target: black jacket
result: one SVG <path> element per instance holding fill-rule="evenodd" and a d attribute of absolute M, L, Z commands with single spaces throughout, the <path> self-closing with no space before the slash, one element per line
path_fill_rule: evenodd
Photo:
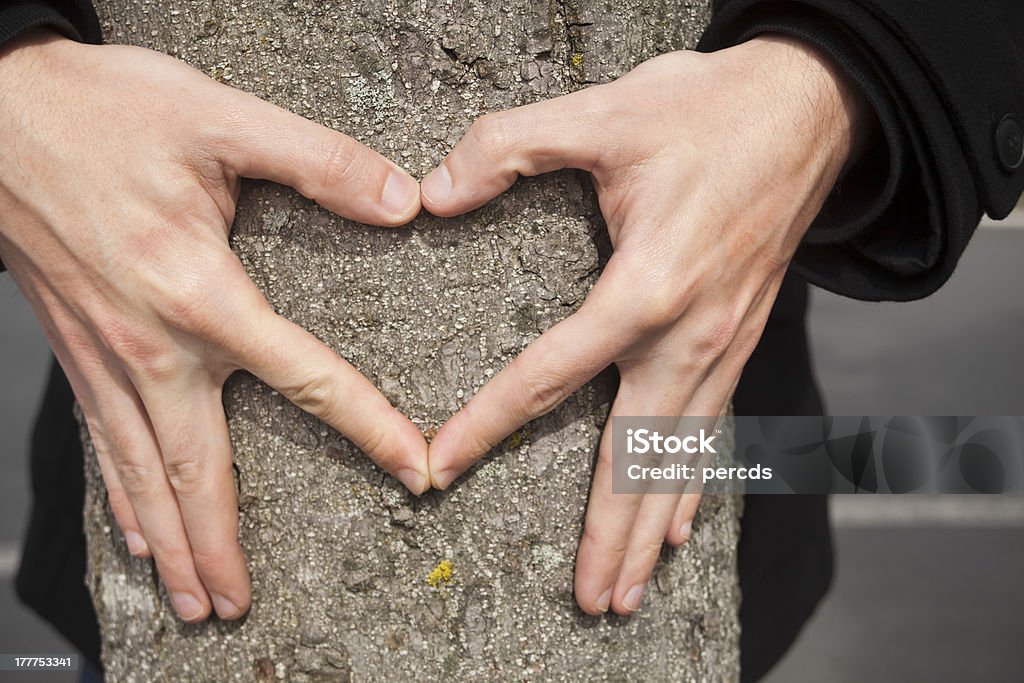
<path fill-rule="evenodd" d="M 906 300 L 929 295 L 949 277 L 984 211 L 999 219 L 1011 210 L 1024 188 L 1022 139 L 1024 122 L 1024 48 L 1015 37 L 1024 35 L 1024 0 L 930 0 L 721 0 L 698 49 L 711 52 L 764 32 L 783 32 L 814 43 L 863 91 L 878 117 L 880 133 L 863 159 L 835 189 L 797 254 L 793 270 L 822 287 L 856 298 Z M 831 573 L 831 554 L 824 496 L 747 497 L 739 550 L 743 680 L 756 680 L 781 657 L 827 588 Z M 33 486 L 36 498 L 18 585 L 20 596 L 58 626 L 92 661 L 98 661 L 97 627 L 83 584 L 84 546 L 81 530 L 81 455 L 70 411 L 72 396 L 62 375 L 55 368 L 33 440 Z M 746 367 L 735 397 L 736 414 L 787 415 L 820 414 L 823 408 L 811 374 L 805 324 L 807 288 L 799 276 L 787 276 L 760 343 Z M 100 27 L 87 0 L 35 0 L 0 4 L 0 45 L 32 27 L 47 26 L 75 39 L 100 43 Z"/>

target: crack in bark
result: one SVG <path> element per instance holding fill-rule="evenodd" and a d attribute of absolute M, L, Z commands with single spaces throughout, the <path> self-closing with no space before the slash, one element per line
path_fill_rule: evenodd
<path fill-rule="evenodd" d="M 479 56 L 468 59 L 460 56 L 455 48 L 446 47 L 441 41 L 439 45 L 444 54 L 450 58 L 455 63 L 461 65 L 468 70 L 474 69 L 477 64 L 482 61 L 487 61 L 485 56 Z"/>
<path fill-rule="evenodd" d="M 578 14 L 579 10 L 575 5 L 575 0 L 556 0 L 564 28 L 565 42 L 568 49 L 566 65 L 568 77 L 572 82 L 585 85 L 596 83 L 597 81 L 583 77 L 581 66 L 583 57 L 586 53 L 581 29 L 592 26 L 593 22 L 580 21 Z M 577 54 L 581 61 L 579 65 L 575 63 Z"/>

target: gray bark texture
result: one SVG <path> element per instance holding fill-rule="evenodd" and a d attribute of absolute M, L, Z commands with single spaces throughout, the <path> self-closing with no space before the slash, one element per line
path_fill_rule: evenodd
<path fill-rule="evenodd" d="M 107 506 L 105 491 L 90 451 L 86 511 L 91 589 L 103 631 L 103 655 L 109 681 L 638 680 L 720 681 L 738 678 L 738 587 L 735 567 L 739 500 L 707 496 L 688 548 L 664 553 L 642 608 L 633 618 L 587 616 L 574 605 L 572 576 L 596 448 L 615 383 L 607 372 L 550 413 L 513 435 L 449 491 L 413 498 L 341 437 L 250 376 L 237 373 L 226 386 L 224 397 L 237 468 L 241 538 L 253 578 L 254 606 L 243 622 L 184 625 L 175 617 L 151 561 L 130 558 Z M 101 0 L 97 3 L 108 41 L 145 46 L 179 57 L 215 78 L 357 138 L 421 176 L 438 163 L 476 117 L 614 79 L 649 57 L 693 45 L 709 18 L 709 3 L 664 0 L 338 1 Z M 365 227 L 329 214 L 289 189 L 263 182 L 244 185 L 232 239 L 234 250 L 275 309 L 311 331 L 360 369 L 425 431 L 439 425 L 534 338 L 581 305 L 610 249 L 589 177 L 575 171 L 522 180 L 500 199 L 464 218 L 444 220 L 422 215 L 410 228 L 391 230 Z"/>

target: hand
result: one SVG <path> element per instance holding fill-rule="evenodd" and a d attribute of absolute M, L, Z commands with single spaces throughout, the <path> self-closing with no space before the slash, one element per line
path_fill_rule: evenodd
<path fill-rule="evenodd" d="M 210 79 L 175 59 L 140 48 L 86 45 L 38 32 L 0 53 L 0 255 L 35 311 L 84 411 L 113 510 L 133 556 L 153 556 L 177 613 L 188 622 L 206 618 L 212 604 L 220 618 L 238 618 L 249 608 L 251 585 L 237 536 L 238 524 L 230 445 L 221 399 L 222 384 L 235 369 L 246 369 L 342 433 L 417 494 L 427 488 L 426 444 L 419 430 L 392 407 L 367 379 L 313 336 L 273 312 L 227 245 L 241 176 L 287 184 L 332 211 L 361 222 L 393 226 L 410 221 L 420 209 L 417 183 L 404 171 L 352 139 Z"/>
<path fill-rule="evenodd" d="M 423 206 L 438 216 L 453 216 L 474 209 L 509 188 L 520 175 L 535 175 L 567 167 L 591 172 L 615 252 L 580 310 L 545 333 L 503 370 L 439 431 L 428 450 L 432 485 L 443 489 L 492 447 L 524 423 L 547 412 L 607 366 L 616 363 L 622 380 L 611 411 L 613 416 L 721 415 L 759 338 L 793 253 L 859 141 L 854 134 L 864 107 L 819 55 L 794 40 L 762 36 L 737 47 L 707 55 L 679 51 L 652 59 L 616 81 L 562 97 L 481 118 L 421 185 Z M 601 442 L 576 569 L 575 596 L 585 612 L 630 614 L 638 608 L 664 539 L 675 546 L 688 540 L 699 499 L 696 495 L 612 495 L 610 419 Z"/>

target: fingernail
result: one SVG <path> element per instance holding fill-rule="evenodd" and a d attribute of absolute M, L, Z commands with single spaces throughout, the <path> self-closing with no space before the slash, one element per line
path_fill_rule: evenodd
<path fill-rule="evenodd" d="M 442 203 L 447 200 L 451 193 L 452 189 L 452 180 L 446 165 L 443 163 L 424 178 L 421 184 L 422 193 L 427 199 L 433 203 Z"/>
<path fill-rule="evenodd" d="M 211 599 L 218 616 L 223 619 L 231 619 L 237 616 L 241 613 L 241 609 L 231 601 L 219 594 L 211 593 Z"/>
<path fill-rule="evenodd" d="M 432 475 L 433 483 L 435 487 L 442 490 L 446 489 L 456 477 L 456 473 L 451 470 L 443 470 Z"/>
<path fill-rule="evenodd" d="M 424 492 L 428 486 L 427 478 L 423 475 L 416 471 L 411 469 L 401 469 L 394 474 L 408 489 L 417 495 Z"/>
<path fill-rule="evenodd" d="M 624 607 L 630 611 L 635 611 L 639 608 L 646 586 L 644 585 L 636 585 L 630 589 L 623 600 Z"/>
<path fill-rule="evenodd" d="M 601 612 L 604 613 L 609 609 L 612 592 L 612 588 L 609 588 L 602 594 L 598 598 L 594 606 Z"/>
<path fill-rule="evenodd" d="M 686 521 L 680 528 L 680 535 L 684 540 L 684 542 L 688 542 L 690 540 L 692 533 L 692 521 Z"/>
<path fill-rule="evenodd" d="M 203 607 L 199 600 L 189 593 L 172 593 L 171 600 L 175 610 L 182 619 L 186 621 L 191 621 L 200 617 L 203 612 Z"/>
<path fill-rule="evenodd" d="M 130 553 L 134 556 L 139 556 L 144 554 L 148 549 L 148 545 L 142 536 L 137 532 L 129 530 L 124 532 L 125 541 Z"/>
<path fill-rule="evenodd" d="M 395 169 L 390 172 L 384 186 L 381 197 L 381 204 L 389 211 L 396 214 L 403 214 L 409 209 L 418 193 L 415 180 L 399 170 Z"/>

